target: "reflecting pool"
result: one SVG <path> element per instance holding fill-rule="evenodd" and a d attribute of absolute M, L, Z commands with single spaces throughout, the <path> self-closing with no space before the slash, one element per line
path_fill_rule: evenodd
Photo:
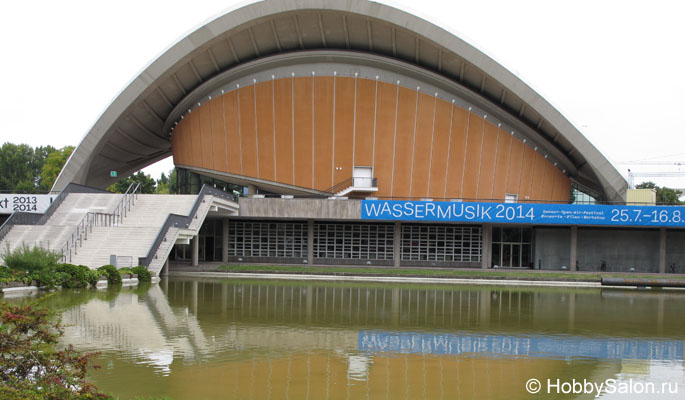
<path fill-rule="evenodd" d="M 100 351 L 97 361 L 103 368 L 90 375 L 98 387 L 123 399 L 165 396 L 175 399 L 358 399 L 548 399 L 595 398 L 601 384 L 600 399 L 684 398 L 685 394 L 684 342 L 685 322 L 685 292 L 447 285 L 420 285 L 177 278 L 169 278 L 155 285 L 140 288 L 103 291 L 62 291 L 46 301 L 61 312 L 66 327 L 63 342 L 84 351 Z"/>

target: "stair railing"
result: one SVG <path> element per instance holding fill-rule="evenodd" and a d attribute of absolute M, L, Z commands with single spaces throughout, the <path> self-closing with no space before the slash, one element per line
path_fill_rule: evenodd
<path fill-rule="evenodd" d="M 158 232 L 157 236 L 146 257 L 140 257 L 137 264 L 148 268 L 154 259 L 158 258 L 157 252 L 161 245 L 166 239 L 167 232 L 172 228 L 178 228 L 187 229 L 191 223 L 197 216 L 198 208 L 206 201 L 205 196 L 213 196 L 234 202 L 235 200 L 232 193 L 227 193 L 207 185 L 203 185 L 189 214 L 186 216 L 175 214 L 169 214 L 164 223 Z"/>
<path fill-rule="evenodd" d="M 115 223 L 120 224 L 130 211 L 132 205 L 134 205 L 137 198 L 138 193 L 137 192 L 140 187 L 140 183 L 133 182 L 129 185 L 127 189 L 124 193 L 120 201 L 115 208 L 113 212 L 115 216 Z"/>
<path fill-rule="evenodd" d="M 83 240 L 87 240 L 88 233 L 92 233 L 93 226 L 110 226 L 119 225 L 131 210 L 131 206 L 135 204 L 135 200 L 137 197 L 137 192 L 140 187 L 140 183 L 131 183 L 112 213 L 87 212 L 77 225 L 72 233 L 60 250 L 62 257 L 61 262 L 71 262 L 73 255 L 78 254 L 78 250 L 83 244 Z"/>
<path fill-rule="evenodd" d="M 360 182 L 364 182 L 371 185 L 368 187 L 377 187 L 377 178 L 365 177 L 354 177 L 354 176 L 344 180 L 329 188 L 321 192 L 322 195 L 329 196 L 335 196 L 335 194 L 349 187 L 354 186 Z"/>
<path fill-rule="evenodd" d="M 99 189 L 90 188 L 82 185 L 71 183 L 69 183 L 52 202 L 44 214 L 29 213 L 23 212 L 14 212 L 0 227 L 0 240 L 1 242 L 14 225 L 45 225 L 50 218 L 59 207 L 69 193 L 109 193 Z"/>
<path fill-rule="evenodd" d="M 332 196 L 334 195 L 341 190 L 353 185 L 354 179 L 352 176 L 321 192 L 321 193 L 326 196 Z"/>

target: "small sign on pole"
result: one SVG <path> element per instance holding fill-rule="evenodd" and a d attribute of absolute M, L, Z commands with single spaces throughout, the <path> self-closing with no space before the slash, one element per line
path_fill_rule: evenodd
<path fill-rule="evenodd" d="M 113 178 L 117 177 L 117 171 L 110 171 L 110 177 L 115 177 Z"/>

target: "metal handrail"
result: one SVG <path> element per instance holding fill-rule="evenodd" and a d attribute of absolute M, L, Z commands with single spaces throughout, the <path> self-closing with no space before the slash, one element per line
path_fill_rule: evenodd
<path fill-rule="evenodd" d="M 331 195 L 333 195 L 340 190 L 337 189 L 349 187 L 352 183 L 354 178 L 350 177 L 321 192 L 323 193 L 322 194 L 330 196 Z"/>
<path fill-rule="evenodd" d="M 353 186 L 356 180 L 365 180 L 371 183 L 372 187 L 377 187 L 377 178 L 365 177 L 354 177 L 354 176 L 344 180 L 329 188 L 321 192 L 324 196 L 332 196 L 339 191 L 348 187 Z"/>
<path fill-rule="evenodd" d="M 127 215 L 135 201 L 137 197 L 137 191 L 140 187 L 140 183 L 131 183 L 112 213 L 87 212 L 81 220 L 60 250 L 62 255 L 61 262 L 71 262 L 73 255 L 78 254 L 76 245 L 81 248 L 84 238 L 87 240 L 88 233 L 91 232 L 94 226 L 108 226 L 119 225 Z"/>
<path fill-rule="evenodd" d="M 169 229 L 172 227 L 177 227 L 188 228 L 195 217 L 200 206 L 204 201 L 205 196 L 210 195 L 222 198 L 234 202 L 235 200 L 232 193 L 228 193 L 206 185 L 203 185 L 189 214 L 186 216 L 175 214 L 169 214 L 164 223 L 158 232 L 157 236 L 146 257 L 140 257 L 138 265 L 148 268 L 153 259 L 157 258 L 156 254 L 162 242 L 164 242 Z"/>
<path fill-rule="evenodd" d="M 14 212 L 4 222 L 0 227 L 0 241 L 2 241 L 7 234 L 12 228 L 15 225 L 36 225 L 42 216 L 41 214 L 30 213 L 24 212 Z"/>
<path fill-rule="evenodd" d="M 45 212 L 42 214 L 19 212 L 13 213 L 0 227 L 0 241 L 4 239 L 4 238 L 14 225 L 45 225 L 50 218 L 59 207 L 69 193 L 101 193 L 105 191 L 73 183 L 67 185 L 53 201 Z"/>
<path fill-rule="evenodd" d="M 118 219 L 118 223 L 122 222 L 124 217 L 126 217 L 131 208 L 131 205 L 135 205 L 135 200 L 137 197 L 137 192 L 140 187 L 140 183 L 132 182 L 124 193 L 122 198 L 114 209 L 113 214 L 116 215 L 116 219 Z M 131 191 L 132 187 L 134 189 Z"/>

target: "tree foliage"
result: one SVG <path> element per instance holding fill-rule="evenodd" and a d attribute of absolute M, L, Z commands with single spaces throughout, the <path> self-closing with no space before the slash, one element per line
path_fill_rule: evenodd
<path fill-rule="evenodd" d="M 53 322 L 55 316 L 36 302 L 26 305 L 12 305 L 2 302 L 0 306 L 0 399 L 55 399 L 59 400 L 78 399 L 107 399 L 111 397 L 97 391 L 94 385 L 86 381 L 86 374 L 91 364 L 91 359 L 95 354 L 81 354 L 71 346 L 59 352 L 53 349 L 62 333 L 59 323 Z"/>
<path fill-rule="evenodd" d="M 176 168 L 171 169 L 168 174 L 162 173 L 160 177 L 156 182 L 157 184 L 156 193 L 161 194 L 172 194 L 176 193 L 177 188 L 176 181 Z"/>
<path fill-rule="evenodd" d="M 42 167 L 41 172 L 41 187 L 46 190 L 50 190 L 66 162 L 74 150 L 74 146 L 67 146 L 65 147 L 54 151 L 48 154 Z"/>
<path fill-rule="evenodd" d="M 656 196 L 656 200 L 657 204 L 663 204 L 674 205 L 685 204 L 678 199 L 683 195 L 682 191 L 666 187 L 660 187 L 653 182 L 649 181 L 638 184 L 634 187 L 637 189 L 656 189 L 657 193 Z"/>
<path fill-rule="evenodd" d="M 45 190 L 45 185 L 42 184 L 42 172 L 43 166 L 48 155 L 56 151 L 55 147 L 49 146 L 33 148 L 26 144 L 15 144 L 7 142 L 0 147 L 0 177 L 0 191 L 16 192 L 23 193 L 34 193 Z"/>
<path fill-rule="evenodd" d="M 141 171 L 140 171 L 128 177 L 122 179 L 107 188 L 107 190 L 116 193 L 124 193 L 130 185 L 132 183 L 140 183 L 140 188 L 138 189 L 138 193 L 146 194 L 150 194 L 155 193 L 156 183 L 154 179 L 148 175 Z"/>

